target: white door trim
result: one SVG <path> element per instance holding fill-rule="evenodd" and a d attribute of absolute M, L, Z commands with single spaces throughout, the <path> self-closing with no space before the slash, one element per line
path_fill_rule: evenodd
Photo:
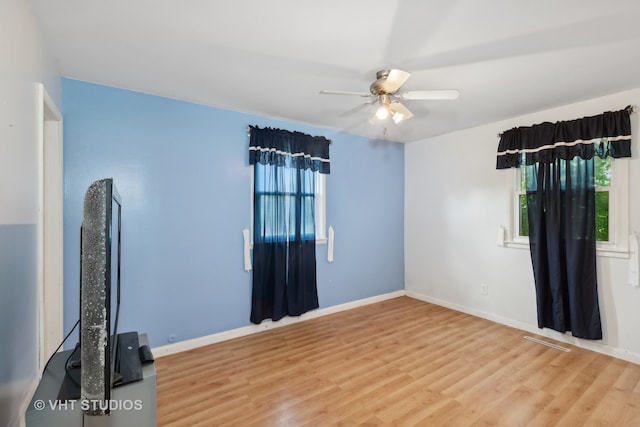
<path fill-rule="evenodd" d="M 42 372 L 47 361 L 61 342 L 63 335 L 63 148 L 62 115 L 48 94 L 43 84 L 37 84 L 38 107 L 37 133 L 38 171 L 38 248 L 37 263 L 38 299 L 38 361 L 39 371 Z"/>

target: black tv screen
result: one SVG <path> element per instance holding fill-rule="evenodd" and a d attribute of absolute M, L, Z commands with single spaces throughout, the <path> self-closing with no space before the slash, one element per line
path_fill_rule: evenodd
<path fill-rule="evenodd" d="M 89 403 L 82 407 L 86 415 L 103 415 L 109 413 L 109 403 L 114 380 L 117 349 L 117 328 L 119 313 L 120 289 L 121 221 L 121 200 L 112 178 L 94 181 L 85 193 L 81 239 L 81 294 L 80 317 L 81 385 L 81 399 Z"/>

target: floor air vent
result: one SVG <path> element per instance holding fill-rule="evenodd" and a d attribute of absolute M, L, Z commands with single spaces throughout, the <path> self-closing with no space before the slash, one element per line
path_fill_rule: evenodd
<path fill-rule="evenodd" d="M 567 348 L 551 343 L 532 337 L 528 336 L 524 336 L 523 338 L 530 341 L 550 347 L 564 352 L 570 352 L 571 350 Z"/>

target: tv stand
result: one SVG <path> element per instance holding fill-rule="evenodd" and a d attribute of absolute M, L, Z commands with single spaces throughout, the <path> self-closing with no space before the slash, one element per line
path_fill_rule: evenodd
<path fill-rule="evenodd" d="M 143 365 L 143 380 L 113 388 L 111 399 L 112 408 L 109 415 L 92 416 L 83 414 L 83 403 L 78 400 L 58 401 L 57 396 L 65 376 L 65 362 L 73 350 L 69 350 L 54 354 L 47 369 L 43 374 L 39 384 L 26 412 L 25 419 L 27 427 L 82 427 L 103 427 L 156 426 L 157 422 L 156 405 L 156 372 L 154 364 Z M 138 334 L 139 345 L 148 345 L 148 339 L 146 334 Z"/>

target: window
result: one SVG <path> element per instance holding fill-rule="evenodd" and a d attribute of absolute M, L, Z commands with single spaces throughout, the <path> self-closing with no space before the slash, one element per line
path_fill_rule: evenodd
<path fill-rule="evenodd" d="M 324 182 L 320 174 L 330 174 L 329 146 L 331 141 L 323 137 L 277 129 L 249 126 L 250 137 L 249 150 L 249 163 L 252 167 L 252 187 L 253 268 L 251 310 L 250 321 L 258 325 L 265 319 L 278 320 L 285 316 L 298 315 L 319 307 L 317 291 L 316 258 L 316 216 L 321 217 L 319 223 L 324 225 Z M 318 231 L 320 236 L 324 236 L 324 227 L 320 224 Z M 316 193 L 320 204 L 316 211 Z M 248 251 L 245 244 L 245 266 Z"/>
<path fill-rule="evenodd" d="M 626 256 L 628 240 L 628 159 L 601 158 L 596 156 L 594 160 L 594 169 L 596 189 L 596 228 L 597 250 L 600 255 L 613 256 Z M 528 245 L 528 218 L 526 194 L 528 183 L 535 182 L 534 167 L 523 166 L 515 169 L 515 185 L 512 220 L 512 238 L 508 246 Z"/>
<path fill-rule="evenodd" d="M 326 233 L 326 174 L 305 170 L 302 174 L 303 179 L 313 180 L 314 193 L 302 194 L 302 199 L 310 201 L 314 199 L 315 204 L 314 208 L 315 232 L 316 243 L 326 243 L 327 238 Z M 287 190 L 284 192 L 276 192 L 272 189 L 268 188 L 266 183 L 262 181 L 258 182 L 258 186 L 255 190 L 256 197 L 261 199 L 266 209 L 271 205 L 275 204 L 276 200 L 282 201 L 284 197 L 285 215 L 291 217 L 294 215 L 292 201 L 294 200 L 298 190 L 296 184 L 295 169 L 283 169 L 280 170 L 286 175 L 283 177 Z M 251 229 L 253 230 L 254 222 L 254 204 L 255 166 L 251 166 L 251 186 L 250 190 L 251 204 Z M 267 235 L 275 237 L 279 236 L 283 237 L 287 235 L 292 236 L 295 230 L 279 230 L 275 228 L 266 230 Z M 253 232 L 251 232 L 251 238 L 253 241 Z M 308 222 L 313 218 L 307 218 Z"/>

